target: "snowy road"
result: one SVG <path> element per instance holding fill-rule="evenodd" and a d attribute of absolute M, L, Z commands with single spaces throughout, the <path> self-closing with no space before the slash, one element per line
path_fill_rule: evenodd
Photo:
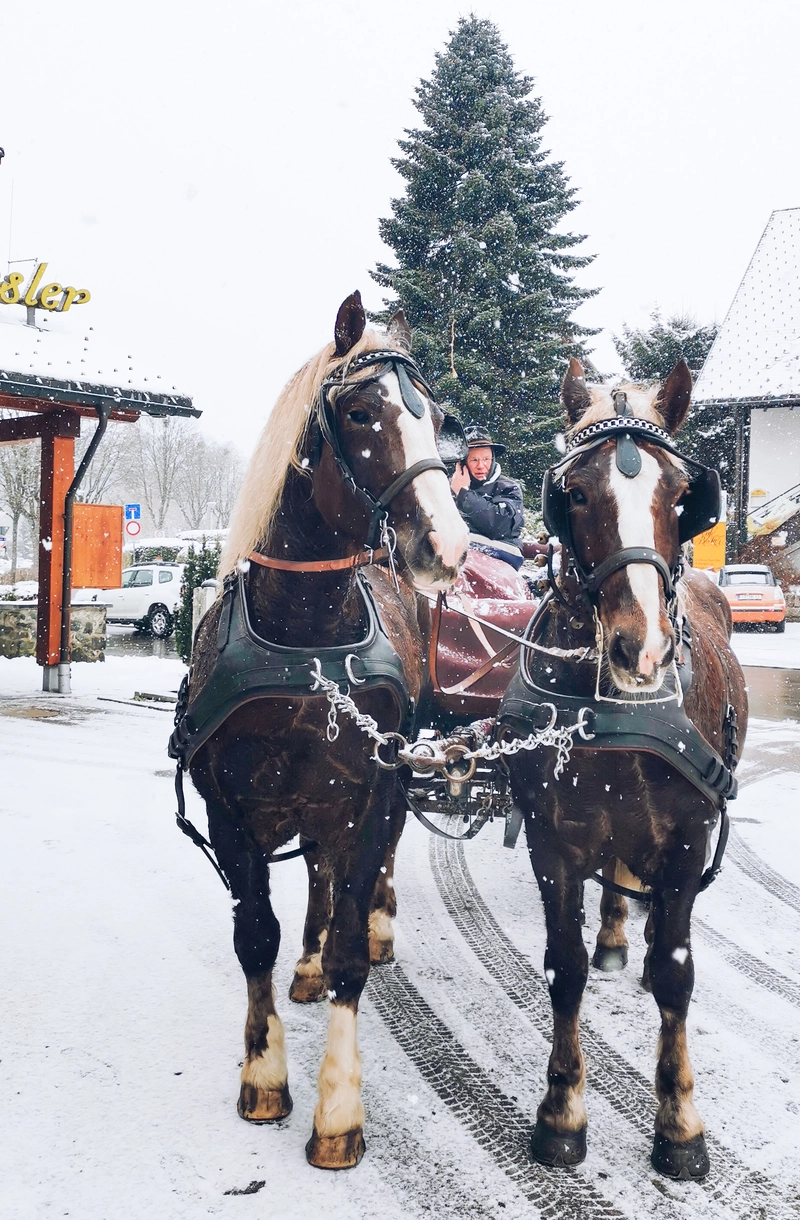
<path fill-rule="evenodd" d="M 398 862 L 397 966 L 373 970 L 360 1021 L 368 1152 L 358 1171 L 331 1176 L 308 1168 L 304 1158 L 326 1025 L 325 1006 L 300 1007 L 282 999 L 295 1109 L 278 1127 L 249 1127 L 235 1115 L 246 991 L 230 942 L 230 901 L 209 866 L 174 827 L 171 771 L 163 750 L 171 719 L 167 712 L 107 701 L 176 688 L 182 670 L 177 660 L 116 656 L 104 666 L 76 666 L 73 698 L 32 697 L 37 671 L 27 662 L 0 662 L 0 830 L 3 845 L 4 1015 L 0 1071 L 4 1123 L 0 1154 L 0 1216 L 15 1220 L 66 1215 L 87 1220 L 326 1216 L 326 1220 L 504 1217 L 800 1217 L 800 820 L 800 721 L 759 717 L 748 740 L 727 865 L 719 881 L 698 900 L 694 930 L 697 984 L 689 1021 L 698 1106 L 708 1125 L 713 1166 L 707 1185 L 675 1184 L 660 1179 L 649 1166 L 657 1009 L 638 984 L 644 916 L 630 916 L 631 965 L 622 975 L 591 973 L 581 1021 L 589 1072 L 590 1153 L 581 1169 L 560 1175 L 529 1164 L 526 1145 L 544 1082 L 551 1016 L 542 972 L 543 920 L 526 852 L 503 850 L 497 825 L 463 849 L 431 838 L 415 823 L 407 826 Z M 279 996 L 285 997 L 300 942 L 305 868 L 296 860 L 273 870 L 274 901 L 284 930 L 277 974 Z M 784 637 L 735 637 L 743 662 L 758 666 L 800 663 L 800 628 L 792 624 Z M 587 893 L 587 943 L 597 931 L 598 890 Z M 190 814 L 201 820 L 199 801 L 190 796 Z"/>

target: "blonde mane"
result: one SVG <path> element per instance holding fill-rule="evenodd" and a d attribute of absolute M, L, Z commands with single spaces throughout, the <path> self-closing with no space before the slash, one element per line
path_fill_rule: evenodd
<path fill-rule="evenodd" d="M 329 343 L 294 375 L 282 391 L 271 412 L 258 442 L 233 509 L 228 536 L 221 555 L 219 571 L 220 579 L 236 569 L 237 565 L 264 540 L 268 540 L 290 467 L 302 470 L 300 455 L 322 381 L 337 367 L 347 367 L 352 359 L 363 352 L 396 346 L 383 331 L 368 328 L 344 359 L 335 356 L 334 343 Z"/>

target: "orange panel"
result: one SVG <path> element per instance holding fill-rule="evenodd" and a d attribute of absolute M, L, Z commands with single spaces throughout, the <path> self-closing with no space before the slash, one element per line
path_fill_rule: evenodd
<path fill-rule="evenodd" d="M 73 529 L 72 588 L 117 588 L 121 586 L 122 563 L 123 507 L 119 506 L 84 504 L 76 504 L 74 508 Z"/>

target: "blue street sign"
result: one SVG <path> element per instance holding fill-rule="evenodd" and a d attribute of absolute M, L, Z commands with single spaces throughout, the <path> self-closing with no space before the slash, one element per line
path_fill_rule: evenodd
<path fill-rule="evenodd" d="M 141 515 L 141 507 L 140 503 L 133 503 L 124 505 L 125 520 L 139 520 Z"/>

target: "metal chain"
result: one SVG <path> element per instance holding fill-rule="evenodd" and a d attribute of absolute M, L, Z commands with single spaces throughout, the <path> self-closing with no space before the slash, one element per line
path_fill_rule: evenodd
<path fill-rule="evenodd" d="M 569 762 L 573 745 L 573 734 L 584 728 L 586 723 L 583 717 L 575 724 L 558 729 L 551 725 L 544 729 L 535 731 L 526 738 L 516 738 L 509 741 L 496 741 L 465 753 L 464 758 L 494 761 L 502 755 L 507 756 L 514 755 L 523 750 L 532 751 L 544 745 L 556 749 L 557 757 L 553 777 L 558 780 Z"/>
<path fill-rule="evenodd" d="M 555 728 L 556 709 L 552 704 L 551 723 L 523 738 L 486 743 L 470 751 L 462 741 L 443 742 L 426 739 L 410 743 L 403 735 L 395 732 L 382 733 L 373 717 L 360 711 L 349 694 L 344 694 L 337 683 L 322 675 L 320 660 L 315 657 L 312 664 L 313 692 L 322 688 L 330 705 L 326 733 L 329 742 L 337 741 L 340 730 L 336 715 L 339 710 L 349 715 L 359 729 L 376 742 L 375 760 L 384 769 L 397 769 L 404 764 L 421 773 L 437 770 L 446 771 L 447 766 L 463 761 L 481 760 L 496 761 L 501 755 L 510 756 L 523 750 L 531 751 L 543 746 L 554 748 L 558 752 L 553 777 L 558 780 L 570 759 L 574 735 L 577 731 L 588 740 L 591 735 L 585 732 L 587 725 L 582 709 L 578 720 L 574 725 Z M 380 758 L 377 746 L 386 746 L 397 742 L 397 761 L 387 762 Z"/>
<path fill-rule="evenodd" d="M 380 732 L 377 722 L 369 715 L 361 712 L 350 696 L 342 692 L 337 683 L 325 677 L 322 673 L 320 660 L 315 657 L 312 663 L 312 675 L 314 679 L 313 692 L 321 688 L 325 693 L 330 705 L 326 733 L 327 739 L 331 742 L 336 742 L 340 731 L 337 719 L 337 709 L 346 712 L 355 722 L 357 727 L 381 745 L 386 745 L 400 735 L 394 734 L 387 735 Z"/>

